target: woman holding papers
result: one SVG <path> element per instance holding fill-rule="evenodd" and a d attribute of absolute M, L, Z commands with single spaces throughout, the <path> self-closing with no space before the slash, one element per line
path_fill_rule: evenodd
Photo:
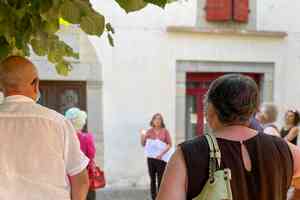
<path fill-rule="evenodd" d="M 151 127 L 147 132 L 143 132 L 141 136 L 141 144 L 145 147 L 145 151 L 147 158 L 148 167 L 151 184 L 151 195 L 153 200 L 155 200 L 163 175 L 166 165 L 167 155 L 170 149 L 171 149 L 172 143 L 170 135 L 168 131 L 165 127 L 165 123 L 161 114 L 155 114 L 152 118 L 150 123 Z"/>

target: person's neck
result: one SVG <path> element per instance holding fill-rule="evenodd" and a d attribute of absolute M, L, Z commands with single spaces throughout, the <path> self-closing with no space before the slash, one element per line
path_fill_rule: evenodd
<path fill-rule="evenodd" d="M 5 92 L 4 95 L 5 97 L 14 96 L 24 96 L 32 99 L 35 100 L 33 96 L 28 94 L 29 93 L 23 92 L 9 91 L 11 92 Z"/>
<path fill-rule="evenodd" d="M 218 128 L 220 129 L 215 130 L 215 133 L 216 137 L 221 138 L 227 139 L 235 141 L 243 141 L 253 137 L 254 136 L 258 134 L 257 131 L 251 129 L 245 125 L 232 125 L 230 126 L 225 126 Z"/>

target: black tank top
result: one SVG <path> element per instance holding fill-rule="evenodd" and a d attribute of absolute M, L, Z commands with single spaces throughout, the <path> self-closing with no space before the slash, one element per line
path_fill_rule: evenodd
<path fill-rule="evenodd" d="M 282 138 L 283 138 L 288 135 L 290 131 L 293 127 L 288 129 L 282 128 L 282 130 L 280 132 Z M 290 141 L 292 144 L 297 145 L 298 136 L 297 136 L 291 141 Z"/>
<path fill-rule="evenodd" d="M 251 173 L 245 170 L 241 154 L 241 146 L 240 142 L 233 141 L 217 138 L 222 155 L 221 168 L 230 168 L 232 173 L 231 187 L 233 194 L 233 200 L 287 200 L 287 192 L 291 182 L 293 174 L 293 158 L 287 143 L 282 139 L 277 137 L 264 134 L 258 134 L 258 135 L 242 143 L 247 147 L 251 161 L 252 167 Z M 206 139 L 202 136 L 184 143 L 180 145 L 185 161 L 187 169 L 188 183 L 187 200 L 191 200 L 197 196 L 201 191 L 208 179 L 209 169 L 209 148 Z"/>

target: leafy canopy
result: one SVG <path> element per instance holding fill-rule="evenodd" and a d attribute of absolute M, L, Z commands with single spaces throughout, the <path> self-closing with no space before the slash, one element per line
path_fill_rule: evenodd
<path fill-rule="evenodd" d="M 30 48 L 39 56 L 47 56 L 48 60 L 55 65 L 57 72 L 62 75 L 68 75 L 72 67 L 66 58 L 79 58 L 79 54 L 57 36 L 57 33 L 60 28 L 61 24 L 68 23 L 77 25 L 86 33 L 90 35 L 100 36 L 106 31 L 108 40 L 113 47 L 113 40 L 114 28 L 108 23 L 106 23 L 105 18 L 102 14 L 93 9 L 89 0 L 0 0 L 0 60 L 12 55 L 30 56 Z M 168 3 L 174 0 L 113 0 L 128 13 L 142 9 L 148 4 L 153 4 L 163 8 Z"/>

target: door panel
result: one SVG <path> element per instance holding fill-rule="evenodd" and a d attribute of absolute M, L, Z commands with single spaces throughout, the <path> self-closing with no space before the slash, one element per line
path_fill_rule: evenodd
<path fill-rule="evenodd" d="M 197 115 L 198 119 L 197 128 L 197 135 L 202 135 L 204 132 L 205 128 L 205 119 L 204 106 L 204 102 L 205 96 L 208 90 L 206 89 L 199 89 L 197 96 Z"/>
<path fill-rule="evenodd" d="M 203 134 L 207 127 L 205 120 L 204 109 L 204 102 L 205 96 L 208 90 L 211 83 L 216 79 L 226 73 L 187 73 L 186 92 L 186 135 L 187 139 L 189 139 Z M 259 87 L 262 74 L 247 73 L 243 74 L 253 78 L 257 83 Z"/>
<path fill-rule="evenodd" d="M 52 81 L 42 81 L 40 84 L 41 99 L 40 99 L 39 103 L 49 108 L 53 109 L 62 114 L 65 114 L 66 110 L 72 107 L 77 107 L 83 110 L 86 110 L 86 83 L 84 82 L 74 82 Z"/>
<path fill-rule="evenodd" d="M 197 111 L 197 98 L 195 95 L 191 95 L 187 94 L 186 99 L 187 104 L 186 113 L 186 137 L 188 138 L 192 138 L 197 135 L 197 124 L 198 120 Z"/>

